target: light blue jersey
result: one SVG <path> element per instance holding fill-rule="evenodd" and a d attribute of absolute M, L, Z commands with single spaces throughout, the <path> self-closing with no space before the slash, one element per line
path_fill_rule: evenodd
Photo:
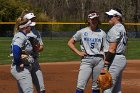
<path fill-rule="evenodd" d="M 106 45 L 105 53 L 106 52 L 107 52 L 109 47 L 109 43 L 114 42 L 116 42 L 118 45 L 116 51 L 116 53 L 126 54 L 125 53 L 127 40 L 126 31 L 124 27 L 121 23 L 117 23 L 119 24 L 114 25 L 109 31 L 106 38 L 107 38 Z"/>
<path fill-rule="evenodd" d="M 21 59 L 20 58 L 23 50 L 24 51 L 25 51 L 26 54 L 29 55 L 32 53 L 32 46 L 30 42 L 28 40 L 26 35 L 22 32 L 17 32 L 19 33 L 15 34 L 11 44 L 11 48 L 13 49 L 11 49 L 13 56 L 13 62 L 16 66 L 17 65 L 21 64 Z"/>
<path fill-rule="evenodd" d="M 106 34 L 103 30 L 99 29 L 95 30 L 97 31 L 92 31 L 89 27 L 85 27 L 87 28 L 84 28 L 78 31 L 77 32 L 73 37 L 75 41 L 80 41 L 81 46 L 80 44 L 80 46 L 82 51 L 83 51 L 90 55 L 102 54 L 103 49 L 105 42 L 106 38 Z"/>

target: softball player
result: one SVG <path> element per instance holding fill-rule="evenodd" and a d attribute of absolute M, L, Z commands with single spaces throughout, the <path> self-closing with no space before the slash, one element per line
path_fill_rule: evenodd
<path fill-rule="evenodd" d="M 32 56 L 30 56 L 30 55 L 32 51 L 32 47 L 31 43 L 27 40 L 27 38 L 26 34 L 30 32 L 31 29 L 30 25 L 33 23 L 29 20 L 24 20 L 20 22 L 19 27 L 20 31 L 14 35 L 14 37 L 11 44 L 11 51 L 13 56 L 11 68 L 11 73 L 16 80 L 17 80 L 19 87 L 18 87 L 20 91 L 20 88 L 23 90 L 18 92 L 20 93 L 33 93 L 32 76 L 31 78 L 30 69 L 31 69 L 30 62 L 31 64 L 34 60 Z M 27 60 L 23 62 L 23 60 L 21 56 L 23 51 L 24 49 L 24 51 L 28 56 L 28 60 Z"/>
<path fill-rule="evenodd" d="M 109 24 L 113 26 L 112 27 L 107 34 L 106 43 L 106 50 L 105 48 L 106 55 L 105 64 L 109 66 L 110 67 L 109 70 L 112 77 L 113 83 L 113 85 L 111 89 L 105 90 L 105 92 L 103 93 L 121 93 L 121 85 L 122 73 L 126 65 L 125 51 L 126 47 L 127 41 L 126 31 L 122 23 L 122 14 L 120 10 L 118 9 L 112 9 L 108 12 L 106 12 L 107 15 L 109 20 Z"/>
<path fill-rule="evenodd" d="M 33 22 L 34 24 L 33 23 L 31 31 L 28 35 L 27 33 L 28 38 L 32 37 L 38 40 L 40 44 L 40 46 L 38 50 L 37 51 L 33 51 L 32 55 L 34 58 L 34 63 L 32 63 L 32 68 L 31 73 L 32 79 L 37 91 L 37 93 L 45 93 L 45 88 L 44 83 L 43 76 L 39 63 L 38 59 L 39 57 L 39 51 L 40 53 L 43 49 L 43 44 L 41 36 L 39 32 L 39 30 L 38 32 L 35 28 L 35 24 L 37 23 Z M 34 20 L 35 16 L 33 13 L 29 13 L 27 14 L 22 18 L 27 19 L 28 19 L 32 21 L 34 21 L 33 18 Z"/>
<path fill-rule="evenodd" d="M 103 30 L 99 29 L 98 25 L 100 24 L 99 19 L 99 15 L 94 11 L 93 11 L 88 14 L 88 26 L 76 32 L 76 34 L 68 41 L 68 45 L 72 51 L 73 51 L 82 58 L 81 61 L 79 73 L 78 77 L 76 93 L 84 93 L 84 90 L 87 83 L 91 75 L 93 80 L 92 89 L 92 93 L 100 93 L 99 89 L 96 82 L 97 78 L 100 73 L 100 70 L 103 68 L 104 64 L 103 53 L 102 51 L 104 46 L 106 34 L 105 33 Z M 75 43 L 78 41 L 80 41 L 80 46 L 82 51 L 80 51 L 75 47 Z"/>

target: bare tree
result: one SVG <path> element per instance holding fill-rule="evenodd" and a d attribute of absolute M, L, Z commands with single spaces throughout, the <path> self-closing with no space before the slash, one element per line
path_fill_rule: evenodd
<path fill-rule="evenodd" d="M 140 2 L 139 0 L 29 0 L 34 7 L 39 7 L 49 16 L 50 16 L 51 19 L 55 21 L 59 20 L 74 21 L 80 21 L 85 19 L 87 13 L 91 10 L 95 10 L 99 12 L 100 12 L 102 22 L 103 21 L 105 20 L 104 13 L 106 11 L 107 11 L 112 8 L 116 7 L 121 9 L 122 11 L 126 22 L 139 22 L 138 18 L 139 16 L 139 9 L 138 11 Z"/>

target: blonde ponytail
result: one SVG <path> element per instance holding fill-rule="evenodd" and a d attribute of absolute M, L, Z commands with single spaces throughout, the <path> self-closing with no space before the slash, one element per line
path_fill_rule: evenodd
<path fill-rule="evenodd" d="M 20 23 L 22 20 L 22 18 L 20 16 L 18 19 L 17 17 L 16 23 L 14 27 L 14 35 L 19 31 L 19 27 L 18 27 Z"/>
<path fill-rule="evenodd" d="M 23 19 L 24 15 L 25 15 L 30 12 L 26 9 L 22 11 L 21 15 L 17 18 L 16 23 L 14 27 L 14 34 L 13 32 L 14 36 L 19 30 L 19 25 L 20 23 Z"/>

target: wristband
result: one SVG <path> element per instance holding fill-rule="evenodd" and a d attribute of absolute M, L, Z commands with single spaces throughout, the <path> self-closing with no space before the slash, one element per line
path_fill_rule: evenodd
<path fill-rule="evenodd" d="M 113 62 L 115 55 L 115 53 L 107 52 L 105 61 L 107 61 L 111 64 Z"/>

